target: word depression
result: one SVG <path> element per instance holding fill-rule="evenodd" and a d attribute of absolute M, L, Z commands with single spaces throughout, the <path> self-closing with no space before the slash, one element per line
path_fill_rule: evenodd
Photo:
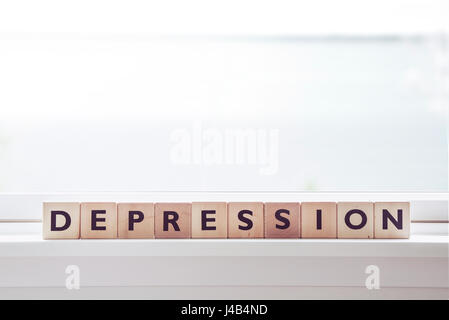
<path fill-rule="evenodd" d="M 269 203 L 255 202 L 204 202 L 182 203 L 153 203 L 73 202 L 44 202 L 43 207 L 43 239 L 96 239 L 129 238 L 139 239 L 166 238 L 308 238 L 409 238 L 410 228 L 410 204 L 406 202 L 305 202 Z"/>

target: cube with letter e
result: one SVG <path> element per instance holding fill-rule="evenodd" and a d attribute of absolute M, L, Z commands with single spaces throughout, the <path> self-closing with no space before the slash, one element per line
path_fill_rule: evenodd
<path fill-rule="evenodd" d="M 117 207 L 116 203 L 110 202 L 85 202 L 81 204 L 81 238 L 88 239 L 106 239 L 117 238 Z"/>
<path fill-rule="evenodd" d="M 192 238 L 227 238 L 227 202 L 194 202 L 192 205 Z"/>

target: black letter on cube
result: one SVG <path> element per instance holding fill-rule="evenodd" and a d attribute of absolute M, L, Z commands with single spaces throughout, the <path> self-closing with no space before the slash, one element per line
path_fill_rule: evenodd
<path fill-rule="evenodd" d="M 388 210 L 384 209 L 382 211 L 382 227 L 384 230 L 388 229 L 388 226 L 387 225 L 389 220 L 393 223 L 398 230 L 402 230 L 403 228 L 403 213 L 402 209 L 398 209 L 398 220 L 397 220 L 390 214 Z"/>
<path fill-rule="evenodd" d="M 177 223 L 176 222 L 179 218 L 179 216 L 177 212 L 171 211 L 165 211 L 163 212 L 164 216 L 163 222 L 164 221 L 163 227 L 163 231 L 168 231 L 168 224 L 171 223 L 175 231 L 180 231 L 180 229 Z M 171 218 L 169 216 L 170 214 Z"/>
<path fill-rule="evenodd" d="M 351 229 L 356 230 L 363 228 L 366 225 L 367 221 L 367 217 L 365 213 L 361 210 L 357 209 L 353 209 L 346 213 L 345 220 L 346 225 Z M 359 214 L 362 218 L 362 220 L 360 224 L 358 225 L 354 225 L 350 222 L 350 218 L 352 214 Z"/>
<path fill-rule="evenodd" d="M 97 226 L 97 222 L 105 222 L 106 220 L 105 218 L 101 218 L 97 217 L 97 214 L 106 214 L 106 210 L 92 210 L 91 225 L 91 230 L 106 230 L 106 226 Z"/>
<path fill-rule="evenodd" d="M 201 213 L 201 218 L 202 230 L 216 230 L 216 227 L 214 226 L 207 226 L 207 222 L 215 222 L 215 218 L 208 218 L 207 215 L 210 214 L 216 214 L 216 211 L 214 210 L 202 210 Z"/>
<path fill-rule="evenodd" d="M 69 214 L 67 212 L 63 211 L 51 211 L 51 231 L 63 231 L 69 228 L 69 227 L 71 223 L 71 218 Z M 59 227 L 56 226 L 56 215 L 62 215 L 65 219 L 65 223 L 63 226 Z"/>
<path fill-rule="evenodd" d="M 129 211 L 129 215 L 128 226 L 129 231 L 133 231 L 134 229 L 134 223 L 138 223 L 143 221 L 144 217 L 144 214 L 140 211 Z M 137 218 L 134 217 L 137 216 Z"/>
<path fill-rule="evenodd" d="M 283 222 L 283 225 L 276 224 L 276 228 L 279 229 L 286 229 L 290 226 L 290 222 L 286 217 L 282 217 L 281 215 L 282 213 L 286 213 L 288 216 L 290 213 L 290 211 L 286 209 L 280 209 L 275 212 L 275 218 L 280 221 Z"/>
<path fill-rule="evenodd" d="M 244 217 L 245 214 L 253 215 L 253 212 L 249 210 L 241 210 L 238 214 L 238 219 L 243 222 L 246 223 L 246 226 L 242 226 L 240 225 L 237 227 L 241 230 L 249 230 L 253 227 L 253 223 L 251 219 Z"/>

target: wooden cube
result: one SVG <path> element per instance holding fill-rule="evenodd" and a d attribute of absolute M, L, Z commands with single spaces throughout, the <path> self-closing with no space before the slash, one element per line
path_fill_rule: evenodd
<path fill-rule="evenodd" d="M 155 203 L 155 238 L 191 238 L 191 211 L 192 207 L 191 203 Z"/>
<path fill-rule="evenodd" d="M 43 202 L 43 239 L 78 239 L 80 236 L 80 203 L 70 202 Z"/>
<path fill-rule="evenodd" d="M 376 202 L 374 205 L 374 237 L 377 238 L 409 238 L 410 232 L 410 202 Z"/>
<path fill-rule="evenodd" d="M 337 205 L 337 238 L 367 238 L 372 239 L 374 236 L 374 206 L 372 202 L 339 202 Z"/>
<path fill-rule="evenodd" d="M 154 238 L 154 203 L 120 203 L 117 205 L 118 223 L 118 238 L 131 238 L 135 239 L 144 238 Z"/>
<path fill-rule="evenodd" d="M 228 205 L 228 238 L 264 238 L 264 206 L 262 202 L 230 202 Z"/>
<path fill-rule="evenodd" d="M 301 220 L 302 238 L 337 238 L 337 204 L 334 202 L 303 202 L 301 205 Z"/>
<path fill-rule="evenodd" d="M 106 239 L 117 238 L 117 205 L 113 202 L 85 202 L 81 204 L 81 238 L 86 239 Z"/>
<path fill-rule="evenodd" d="M 192 205 L 192 238 L 227 238 L 227 202 L 194 202 Z"/>
<path fill-rule="evenodd" d="M 270 202 L 264 204 L 265 238 L 300 238 L 300 206 L 299 202 L 283 203 L 278 203 Z"/>

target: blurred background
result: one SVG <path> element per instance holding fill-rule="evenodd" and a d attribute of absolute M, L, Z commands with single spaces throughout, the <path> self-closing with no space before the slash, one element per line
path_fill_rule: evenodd
<path fill-rule="evenodd" d="M 449 1 L 317 1 L 302 3 L 291 1 L 155 1 L 44 1 L 1 1 L 0 6 L 0 192 L 141 191 L 226 191 L 448 191 Z"/>

